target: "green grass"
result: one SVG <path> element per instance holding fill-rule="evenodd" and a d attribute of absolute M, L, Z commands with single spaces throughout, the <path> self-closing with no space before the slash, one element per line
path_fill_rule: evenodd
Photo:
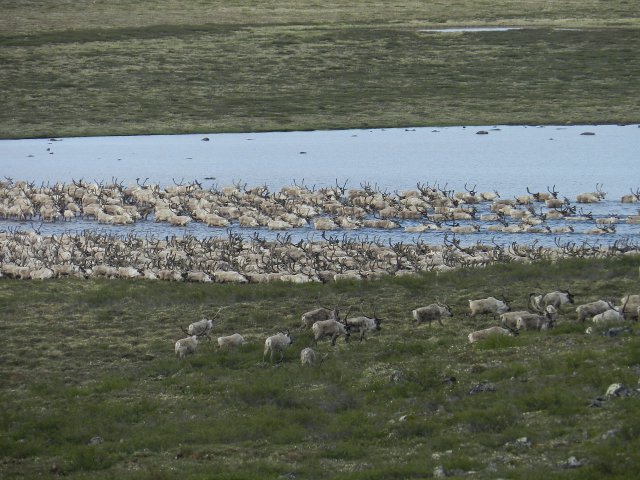
<path fill-rule="evenodd" d="M 177 133 L 319 129 L 463 124 L 638 123 L 640 92 L 636 79 L 640 76 L 638 18 L 634 2 L 523 2 L 415 2 L 403 5 L 391 2 L 340 2 L 311 4 L 304 2 L 240 4 L 162 1 L 155 7 L 128 2 L 88 3 L 79 8 L 75 2 L 53 1 L 2 4 L 5 21 L 0 28 L 0 89 L 3 108 L 0 112 L 0 138 L 112 134 Z M 419 32 L 420 28 L 481 24 L 526 26 L 531 28 L 507 32 L 448 34 Z"/>
<path fill-rule="evenodd" d="M 209 285 L 148 282 L 58 280 L 42 282 L 0 280 L 0 330 L 6 342 L 0 356 L 0 478 L 172 478 L 179 469 L 183 478 L 273 478 L 292 474 L 300 478 L 426 478 L 440 465 L 453 477 L 475 470 L 477 478 L 534 478 L 542 472 L 552 478 L 632 478 L 638 466 L 640 397 L 616 398 L 597 408 L 588 406 L 615 381 L 636 389 L 640 367 L 639 341 L 636 334 L 611 338 L 584 334 L 585 325 L 576 325 L 574 309 L 564 308 L 557 328 L 549 332 L 524 332 L 516 338 L 500 337 L 469 345 L 468 332 L 496 324 L 491 316 L 469 317 L 467 300 L 499 292 L 511 298 L 514 309 L 524 307 L 531 289 L 569 288 L 582 303 L 606 294 L 636 292 L 638 256 L 604 260 L 567 260 L 556 264 L 510 265 L 359 283 L 316 285 Z M 298 330 L 301 313 L 323 303 L 338 303 L 375 305 L 385 319 L 382 330 L 362 342 L 320 342 L 316 350 L 329 357 L 318 368 L 301 368 L 298 351 L 311 344 L 311 331 Z M 180 328 L 221 306 L 227 305 L 213 335 L 241 332 L 250 343 L 238 352 L 220 352 L 205 342 L 194 356 L 179 361 L 173 355 L 173 342 L 183 336 Z M 413 327 L 409 311 L 436 298 L 447 298 L 455 314 L 441 325 Z M 281 365 L 262 364 L 262 344 L 266 336 L 282 328 L 290 328 L 295 340 Z M 562 467 L 571 455 L 585 463 L 576 470 Z M 490 384 L 492 389 L 469 395 L 478 384 Z M 528 437 L 531 447 L 517 445 L 516 438 Z M 103 443 L 88 444 L 97 435 Z"/>

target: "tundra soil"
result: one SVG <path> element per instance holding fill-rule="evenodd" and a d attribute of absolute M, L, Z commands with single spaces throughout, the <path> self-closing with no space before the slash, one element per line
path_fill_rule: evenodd
<path fill-rule="evenodd" d="M 618 301 L 625 294 L 638 292 L 638 256 L 602 260 L 567 259 L 556 264 L 506 265 L 370 281 L 304 285 L 225 285 L 111 280 L 78 280 L 34 281 L 0 280 L 0 332 L 5 343 L 0 353 L 0 477 L 4 479 L 39 477 L 147 479 L 168 478 L 426 478 L 441 473 L 458 478 L 635 478 L 640 468 L 640 398 L 637 391 L 640 372 L 640 340 L 637 322 L 626 325 L 633 331 L 611 337 L 601 334 L 610 327 L 599 327 L 589 336 L 576 320 L 575 305 L 603 298 Z M 468 344 L 469 332 L 497 324 L 492 316 L 469 317 L 468 300 L 492 295 L 509 299 L 513 309 L 525 309 L 529 293 L 569 288 L 577 304 L 563 309 L 556 329 Z M 316 368 L 302 368 L 297 355 L 313 341 L 309 330 L 298 330 L 302 313 L 318 306 L 353 306 L 352 314 L 377 312 L 384 319 L 381 330 L 362 342 L 339 339 L 334 348 L 324 339 L 315 349 L 328 358 Z M 201 344 L 196 354 L 180 361 L 173 356 L 174 341 L 185 336 L 180 328 L 215 312 L 221 305 L 226 307 L 213 328 L 214 342 Z M 289 328 L 295 341 L 280 365 L 262 364 L 262 346 L 266 336 Z M 451 304 L 454 315 L 442 325 L 411 325 L 411 310 L 438 300 Z M 238 352 L 220 352 L 214 347 L 216 336 L 240 332 L 250 343 Z M 625 384 L 628 396 L 604 398 L 611 383 Z"/>
<path fill-rule="evenodd" d="M 583 123 L 632 123 L 640 121 L 640 34 L 640 22 L 635 1 L 568 0 L 563 2 L 499 0 L 495 2 L 463 0 L 459 2 L 320 2 L 209 2 L 166 0 L 151 2 L 75 2 L 57 0 L 49 1 L 0 2 L 3 18 L 0 27 L 0 138 L 319 129 L 437 125 L 546 124 Z M 487 25 L 524 27 L 507 32 L 439 33 L 421 31 L 428 28 Z"/>

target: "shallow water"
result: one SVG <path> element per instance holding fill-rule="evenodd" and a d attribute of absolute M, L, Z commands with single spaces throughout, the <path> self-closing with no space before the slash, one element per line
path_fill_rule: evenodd
<path fill-rule="evenodd" d="M 462 27 L 458 28 L 452 28 L 430 29 L 421 29 L 417 31 L 424 32 L 451 33 L 460 33 L 491 32 L 503 32 L 515 30 L 522 30 L 522 27 Z"/>
<path fill-rule="evenodd" d="M 338 230 L 325 232 L 324 237 L 368 239 L 377 239 L 384 243 L 411 242 L 421 241 L 428 244 L 442 244 L 445 237 L 460 239 L 464 246 L 477 243 L 507 245 L 514 243 L 526 245 L 534 243 L 539 246 L 552 247 L 558 242 L 564 244 L 571 242 L 579 245 L 586 242 L 592 245 L 609 245 L 617 241 L 629 241 L 640 244 L 640 226 L 623 223 L 616 224 L 616 233 L 595 235 L 585 232 L 593 226 L 593 222 L 570 222 L 563 220 L 549 220 L 545 223 L 552 228 L 571 224 L 576 232 L 567 234 L 501 233 L 487 230 L 488 225 L 496 225 L 498 222 L 458 221 L 460 225 L 476 224 L 481 226 L 480 232 L 454 235 L 446 230 L 417 233 L 405 233 L 403 227 L 420 224 L 418 220 L 402 220 L 402 228 L 388 230 L 365 228 L 354 230 Z M 164 222 L 154 222 L 152 217 L 145 221 L 138 221 L 131 225 L 123 226 L 110 226 L 99 224 L 94 220 L 77 218 L 71 222 L 42 223 L 38 221 L 18 221 L 0 220 L 0 230 L 36 230 L 43 235 L 67 233 L 80 234 L 84 231 L 93 231 L 124 236 L 133 235 L 139 237 L 163 238 L 167 235 L 181 237 L 189 235 L 199 238 L 214 237 L 226 238 L 230 232 L 242 235 L 244 239 L 249 239 L 256 234 L 260 237 L 270 240 L 288 236 L 295 242 L 301 240 L 322 241 L 324 232 L 315 230 L 312 222 L 306 227 L 280 231 L 270 231 L 266 227 L 254 228 L 241 228 L 235 222 L 229 227 L 209 227 L 202 223 L 193 221 L 186 227 L 174 227 Z M 638 209 L 636 205 L 603 202 L 599 205 L 585 206 L 585 211 L 601 211 L 603 214 L 595 214 L 594 218 L 609 216 L 609 212 L 616 211 L 618 215 L 635 214 Z M 488 210 L 488 204 L 478 205 L 478 211 L 484 213 Z"/>
<path fill-rule="evenodd" d="M 139 179 L 168 186 L 174 182 L 199 180 L 205 188 L 227 186 L 239 181 L 250 186 L 267 185 L 272 191 L 296 182 L 318 187 L 342 184 L 355 188 L 366 182 L 388 192 L 413 188 L 420 182 L 462 191 L 466 183 L 480 191 L 498 191 L 502 198 L 525 194 L 527 186 L 533 191 L 543 191 L 552 186 L 573 202 L 578 192 L 591 191 L 600 183 L 608 194 L 607 201 L 582 207 L 596 216 L 637 214 L 637 204 L 623 205 L 619 203 L 620 196 L 640 186 L 640 129 L 637 125 L 617 126 L 613 125 L 583 126 L 489 126 L 226 134 L 8 140 L 0 141 L 0 166 L 3 176 L 40 183 L 69 182 L 82 179 L 108 183 L 114 179 L 127 185 Z M 198 236 L 225 235 L 227 229 L 215 229 L 193 222 L 186 230 L 148 221 L 125 227 L 110 227 L 109 231 L 143 235 L 190 234 Z M 363 230 L 352 232 L 329 232 L 338 235 L 379 237 L 396 241 L 426 240 L 440 243 L 445 233 L 407 234 L 400 231 Z M 538 241 L 545 244 L 553 243 L 555 237 L 547 235 L 481 233 L 464 236 L 466 242 L 498 240 L 502 243 Z M 571 241 L 604 241 L 637 236 L 639 226 L 620 224 L 615 235 L 601 236 L 570 234 Z M 103 228 L 93 221 L 76 220 L 70 224 L 33 225 L 44 233 Z M 310 227 L 290 232 L 296 238 L 321 237 Z M 33 228 L 31 223 L 0 221 L 0 228 Z M 278 233 L 261 229 L 257 232 L 266 237 L 275 237 Z M 250 236 L 254 230 L 237 229 Z"/>

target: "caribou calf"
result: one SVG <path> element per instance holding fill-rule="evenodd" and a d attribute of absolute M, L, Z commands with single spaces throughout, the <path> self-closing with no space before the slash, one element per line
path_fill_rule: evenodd
<path fill-rule="evenodd" d="M 354 318 L 347 320 L 345 316 L 345 323 L 350 329 L 350 333 L 360 333 L 360 341 L 364 340 L 366 332 L 372 332 L 381 330 L 381 324 L 383 319 L 376 316 L 375 307 L 372 317 L 366 316 L 362 316 Z"/>
<path fill-rule="evenodd" d="M 442 319 L 443 316 L 450 317 L 452 316 L 452 308 L 448 305 L 443 305 L 439 303 L 434 303 L 427 306 L 418 308 L 412 311 L 412 316 L 418 325 L 427 321 L 431 327 L 432 321 L 437 320 L 440 325 L 443 326 Z"/>
<path fill-rule="evenodd" d="M 202 319 L 202 320 L 192 323 L 188 327 L 186 334 L 193 336 L 205 336 L 210 342 L 210 334 L 213 324 L 213 320 L 209 319 Z"/>
<path fill-rule="evenodd" d="M 235 350 L 236 349 L 243 346 L 246 342 L 242 335 L 236 333 L 233 334 L 228 336 L 222 336 L 217 338 L 218 348 L 223 349 Z"/>
<path fill-rule="evenodd" d="M 597 300 L 599 301 L 592 302 L 578 306 L 576 309 L 578 316 L 578 321 L 584 322 L 586 318 L 591 317 L 609 310 L 615 309 L 611 302 L 602 300 Z"/>
<path fill-rule="evenodd" d="M 326 308 L 318 308 L 307 312 L 302 315 L 302 321 L 301 328 L 308 328 L 312 326 L 316 321 L 335 319 L 338 317 L 338 310 L 336 309 L 331 310 Z"/>
<path fill-rule="evenodd" d="M 350 326 L 335 319 L 331 319 L 327 320 L 322 320 L 314 322 L 312 326 L 312 330 L 314 335 L 313 345 L 317 345 L 318 340 L 328 337 L 331 337 L 331 345 L 334 346 L 339 335 L 344 335 L 346 343 L 349 341 L 350 333 Z"/>
<path fill-rule="evenodd" d="M 522 315 L 517 319 L 516 324 L 517 330 L 545 330 L 550 329 L 554 326 L 558 316 L 558 311 L 554 306 L 548 305 L 544 310 L 544 314 L 530 313 Z"/>
<path fill-rule="evenodd" d="M 567 290 L 557 290 L 549 293 L 537 295 L 532 292 L 529 296 L 529 301 L 534 310 L 540 311 L 543 310 L 550 305 L 559 310 L 563 304 L 574 304 L 574 295 Z"/>
<path fill-rule="evenodd" d="M 328 356 L 328 354 L 326 354 L 321 357 L 319 357 L 313 349 L 309 347 L 303 349 L 300 353 L 300 358 L 302 366 L 314 366 L 318 365 L 324 361 Z"/>
<path fill-rule="evenodd" d="M 493 314 L 495 315 L 504 313 L 509 311 L 510 307 L 504 302 L 493 297 L 489 297 L 485 299 L 473 300 L 469 300 L 470 311 L 472 316 L 480 314 Z"/>
<path fill-rule="evenodd" d="M 516 329 L 518 319 L 522 316 L 532 314 L 528 311 L 510 311 L 500 315 L 500 322 L 502 327 L 509 329 Z"/>
<path fill-rule="evenodd" d="M 197 348 L 198 342 L 198 336 L 194 334 L 193 336 L 184 338 L 179 340 L 175 343 L 175 353 L 177 357 L 181 359 L 188 355 L 194 354 Z"/>
<path fill-rule="evenodd" d="M 281 332 L 275 335 L 268 337 L 265 341 L 265 345 L 263 355 L 263 363 L 265 360 L 267 353 L 270 353 L 270 360 L 273 364 L 273 359 L 274 353 L 280 353 L 280 358 L 279 362 L 282 362 L 284 355 L 284 351 L 294 342 L 287 330 L 287 333 Z"/>
<path fill-rule="evenodd" d="M 485 339 L 491 337 L 489 336 L 498 335 L 513 336 L 514 332 L 508 329 L 502 327 L 494 326 L 489 328 L 477 331 L 471 332 L 468 336 L 470 343 L 474 343 Z"/>

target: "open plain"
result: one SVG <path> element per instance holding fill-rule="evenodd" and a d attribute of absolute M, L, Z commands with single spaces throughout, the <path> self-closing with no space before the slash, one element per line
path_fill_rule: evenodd
<path fill-rule="evenodd" d="M 534 1 L 380 2 L 355 1 L 211 2 L 162 0 L 140 3 L 123 0 L 104 2 L 47 1 L 1 2 L 3 20 L 0 24 L 0 138 L 325 129 L 397 126 L 598 123 L 637 123 L 640 101 L 639 18 L 635 2 L 624 1 L 569 0 L 562 2 Z M 464 33 L 426 32 L 422 30 L 462 26 L 516 26 L 518 30 Z"/>

